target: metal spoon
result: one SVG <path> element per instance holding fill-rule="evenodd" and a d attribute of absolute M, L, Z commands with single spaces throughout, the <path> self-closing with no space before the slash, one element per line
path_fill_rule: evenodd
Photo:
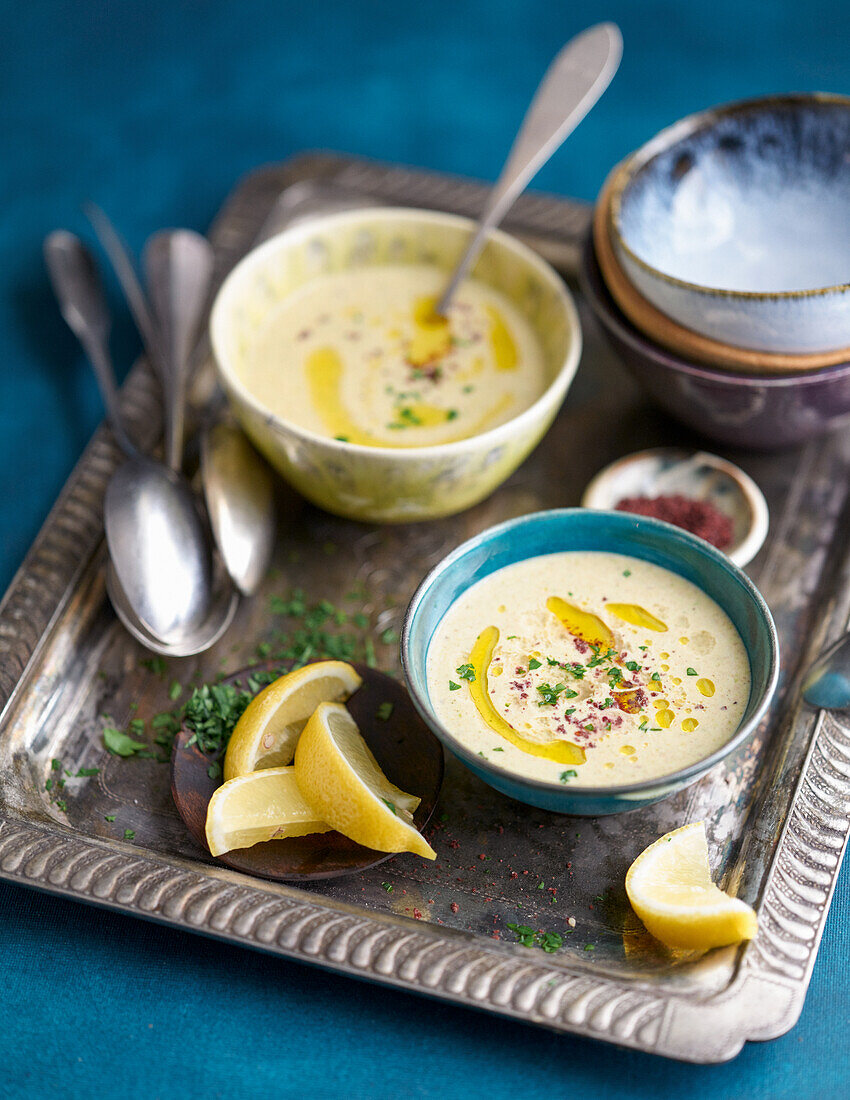
<path fill-rule="evenodd" d="M 126 434 L 118 412 L 116 383 L 108 349 L 109 316 L 94 259 L 79 239 L 64 230 L 49 235 L 43 246 L 48 269 L 64 318 L 80 340 L 93 366 L 113 432 L 127 459 L 111 478 L 104 500 L 104 523 L 115 577 L 125 598 L 115 607 L 133 633 L 152 648 L 182 646 L 188 638 L 198 639 L 210 615 L 212 588 L 211 550 L 191 491 L 185 481 L 161 464 L 141 455 Z M 215 617 L 216 631 L 221 618 L 220 611 Z"/>
<path fill-rule="evenodd" d="M 267 464 L 256 452 L 240 429 L 229 422 L 217 422 L 224 412 L 223 394 L 218 390 L 218 399 L 212 397 L 202 419 L 206 422 L 201 441 L 201 474 L 205 499 L 215 542 L 230 577 L 243 594 L 250 595 L 256 591 L 271 562 L 276 524 L 272 474 Z M 106 214 L 92 203 L 87 203 L 85 211 L 114 268 L 150 357 L 162 378 L 165 374 L 160 339 L 145 294 L 137 277 L 132 256 Z"/>
<path fill-rule="evenodd" d="M 564 46 L 549 67 L 526 114 L 501 173 L 491 192 L 475 233 L 454 272 L 436 308 L 437 315 L 445 316 L 450 301 L 484 246 L 488 234 L 501 220 L 534 176 L 592 108 L 609 84 L 619 65 L 622 54 L 622 35 L 614 23 L 602 23 L 585 30 Z"/>
<path fill-rule="evenodd" d="M 830 646 L 813 662 L 803 682 L 802 694 L 805 701 L 811 706 L 828 710 L 850 710 L 850 633 L 846 633 Z"/>
<path fill-rule="evenodd" d="M 276 527 L 273 478 L 269 467 L 261 460 L 243 432 L 228 421 L 222 419 L 203 434 L 201 445 L 201 470 L 204 493 L 211 524 L 217 546 L 229 575 L 243 594 L 250 595 L 256 592 L 268 568 L 273 552 Z"/>
<path fill-rule="evenodd" d="M 192 354 L 209 294 L 214 264 L 213 250 L 207 239 L 189 229 L 159 231 L 148 240 L 144 253 L 144 266 L 158 345 L 162 351 L 166 416 L 165 435 L 165 455 L 167 464 L 174 470 L 179 469 L 182 463 L 187 383 Z"/>

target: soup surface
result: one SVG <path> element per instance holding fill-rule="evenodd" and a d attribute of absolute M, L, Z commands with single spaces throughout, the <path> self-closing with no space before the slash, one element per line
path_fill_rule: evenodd
<path fill-rule="evenodd" d="M 727 742 L 739 727 L 749 698 L 750 670 L 744 644 L 727 614 L 694 584 L 659 566 L 623 555 L 580 551 L 540 556 L 505 567 L 473 585 L 452 605 L 437 628 L 427 656 L 428 692 L 439 720 L 463 745 L 495 764 L 526 777 L 593 787 L 615 786 L 667 775 L 707 757 Z"/>
<path fill-rule="evenodd" d="M 424 264 L 380 266 L 321 276 L 300 288 L 271 311 L 245 355 L 239 371 L 242 382 L 260 402 L 281 418 L 318 434 L 348 442 L 383 447 L 411 447 L 443 443 L 473 436 L 513 418 L 539 398 L 547 385 L 542 349 L 529 322 L 504 295 L 472 277 L 462 282 L 444 320 L 433 311 L 446 280 L 446 272 Z"/>

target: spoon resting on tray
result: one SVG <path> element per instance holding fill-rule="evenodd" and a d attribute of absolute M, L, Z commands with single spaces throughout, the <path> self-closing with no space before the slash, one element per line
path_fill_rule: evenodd
<path fill-rule="evenodd" d="M 501 220 L 534 176 L 579 124 L 605 91 L 618 68 L 622 54 L 622 35 L 614 23 L 600 23 L 582 32 L 565 45 L 550 65 L 523 120 L 501 173 L 491 192 L 472 238 L 436 306 L 435 313 L 444 318 L 457 287 L 466 276 L 486 243 L 487 235 Z"/>
<path fill-rule="evenodd" d="M 118 410 L 117 388 L 108 348 L 110 318 L 94 260 L 79 238 L 61 229 L 47 236 L 44 247 L 47 268 L 63 315 L 88 355 L 99 385 L 111 427 L 126 457 L 108 484 L 104 504 L 104 521 L 112 566 L 123 596 L 116 609 L 143 637 L 146 644 L 159 643 L 168 648 L 203 629 L 212 601 L 212 569 L 209 545 L 191 490 L 179 474 L 139 452 L 126 433 Z"/>

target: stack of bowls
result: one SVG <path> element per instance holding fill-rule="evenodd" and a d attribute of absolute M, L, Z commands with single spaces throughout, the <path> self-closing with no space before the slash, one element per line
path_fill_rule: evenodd
<path fill-rule="evenodd" d="M 816 94 L 762 98 L 712 109 L 685 119 L 661 133 L 615 168 L 600 194 L 582 264 L 582 287 L 607 335 L 633 374 L 668 412 L 702 433 L 728 444 L 768 450 L 796 444 L 850 418 L 850 98 Z"/>

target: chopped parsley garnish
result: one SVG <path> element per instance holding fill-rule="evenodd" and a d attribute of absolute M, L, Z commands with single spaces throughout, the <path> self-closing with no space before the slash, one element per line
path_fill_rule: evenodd
<path fill-rule="evenodd" d="M 393 892 L 393 884 L 389 882 L 382 882 L 382 887 L 388 894 Z"/>
<path fill-rule="evenodd" d="M 690 667 L 689 666 L 686 670 L 686 674 L 689 676 L 697 676 L 698 674 L 696 670 Z"/>
<path fill-rule="evenodd" d="M 600 646 L 596 645 L 590 645 L 594 654 L 593 658 L 588 663 L 588 668 L 593 668 L 616 656 L 616 649 L 612 648 L 608 648 L 605 654 L 600 654 Z"/>
<path fill-rule="evenodd" d="M 564 715 L 568 716 L 572 715 L 575 711 L 576 707 L 570 707 L 565 710 Z"/>
<path fill-rule="evenodd" d="M 344 435 L 335 435 L 334 438 L 335 440 L 343 442 L 349 442 L 349 437 Z"/>
<path fill-rule="evenodd" d="M 124 840 L 131 841 L 135 839 L 135 831 L 129 828 L 124 830 Z"/>
<path fill-rule="evenodd" d="M 110 823 L 115 821 L 116 819 L 116 815 L 112 814 L 113 815 L 105 815 L 104 818 L 105 821 Z"/>
<path fill-rule="evenodd" d="M 568 692 L 566 685 L 562 683 L 551 686 L 548 682 L 538 686 L 536 690 L 541 696 L 541 700 L 538 701 L 538 706 L 554 705 L 558 702 L 560 695 Z M 578 693 L 570 691 L 565 697 L 575 697 Z"/>
<path fill-rule="evenodd" d="M 51 769 L 54 771 L 61 771 L 62 767 L 61 760 L 55 759 L 55 758 L 51 760 Z"/>
<path fill-rule="evenodd" d="M 613 666 L 605 671 L 609 681 L 609 686 L 613 688 L 622 683 L 623 679 L 622 670 L 615 666 Z"/>
<path fill-rule="evenodd" d="M 661 678 L 659 673 L 657 671 L 653 671 L 650 677 L 650 681 L 660 682 Z"/>
<path fill-rule="evenodd" d="M 631 570 L 627 569 L 623 571 L 623 577 L 627 577 L 631 576 Z"/>
<path fill-rule="evenodd" d="M 563 938 L 560 934 L 552 932 L 536 932 L 531 926 L 509 923 L 506 927 L 516 934 L 519 943 L 528 948 L 538 947 L 547 953 L 553 953 L 563 946 Z"/>
<path fill-rule="evenodd" d="M 560 774 L 560 781 L 563 783 L 567 783 L 571 779 L 576 778 L 578 774 L 575 769 L 570 769 L 565 771 Z"/>
<path fill-rule="evenodd" d="M 586 671 L 584 666 L 575 662 L 564 666 L 566 670 L 572 674 L 576 679 L 583 679 Z"/>
<path fill-rule="evenodd" d="M 133 755 L 150 756 L 154 755 L 145 743 L 133 739 L 129 735 L 113 726 L 106 726 L 103 730 L 103 742 L 108 751 L 113 754 L 124 757 L 129 757 Z"/>
<path fill-rule="evenodd" d="M 541 667 L 542 664 L 538 659 L 531 657 L 528 663 L 529 670 L 534 670 Z"/>
<path fill-rule="evenodd" d="M 471 663 L 466 663 L 456 667 L 456 673 L 460 679 L 472 682 L 474 682 L 476 678 L 474 668 Z"/>
<path fill-rule="evenodd" d="M 584 948 L 584 951 L 589 952 L 591 952 L 595 950 L 595 946 L 591 944 L 586 944 Z"/>
<path fill-rule="evenodd" d="M 252 699 L 252 693 L 229 684 L 205 684 L 194 690 L 184 709 L 184 723 L 193 731 L 187 743 L 187 747 L 197 743 L 203 753 L 217 757 L 224 752 L 235 725 Z"/>
<path fill-rule="evenodd" d="M 380 704 L 376 712 L 376 719 L 382 721 L 387 721 L 392 714 L 394 707 L 394 703 L 385 701 Z"/>
<path fill-rule="evenodd" d="M 505 750 L 501 747 L 495 747 L 490 751 L 498 752 L 502 752 Z"/>
<path fill-rule="evenodd" d="M 461 685 L 449 679 L 449 691 L 455 691 L 460 689 Z"/>
<path fill-rule="evenodd" d="M 390 801 L 382 798 L 381 801 L 383 801 L 388 808 L 390 809 L 393 814 L 397 816 L 397 810 L 395 805 Z"/>
<path fill-rule="evenodd" d="M 451 421 L 457 418 L 459 414 L 456 409 L 449 409 L 446 414 L 447 421 Z"/>
<path fill-rule="evenodd" d="M 638 672 L 641 668 L 641 664 L 636 661 L 630 661 L 625 664 L 626 669 L 633 672 Z"/>

